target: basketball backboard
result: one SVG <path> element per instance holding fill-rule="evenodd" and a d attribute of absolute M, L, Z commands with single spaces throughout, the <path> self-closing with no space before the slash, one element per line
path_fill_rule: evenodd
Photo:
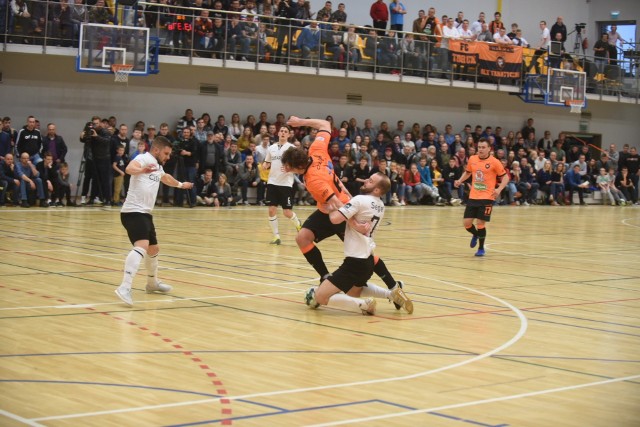
<path fill-rule="evenodd" d="M 586 73 L 578 71 L 550 68 L 547 81 L 547 90 L 545 98 L 545 104 L 549 105 L 566 106 L 570 104 L 576 104 L 581 101 L 583 109 L 586 105 L 586 99 L 587 77 Z"/>
<path fill-rule="evenodd" d="M 145 75 L 149 74 L 150 61 L 154 58 L 149 49 L 149 29 L 142 27 L 133 27 L 86 23 L 81 25 L 76 70 L 82 72 L 88 72 L 111 73 L 113 64 L 128 64 L 133 65 L 130 75 Z"/>

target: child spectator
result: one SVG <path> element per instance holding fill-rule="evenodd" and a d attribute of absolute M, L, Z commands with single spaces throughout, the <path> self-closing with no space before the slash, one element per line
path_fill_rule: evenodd
<path fill-rule="evenodd" d="M 116 150 L 116 154 L 112 163 L 112 168 L 114 172 L 113 187 L 113 201 L 114 205 L 118 206 L 122 206 L 121 198 L 121 194 L 123 186 L 125 174 L 125 150 L 124 146 L 119 145 Z M 145 142 L 140 142 L 139 145 L 145 145 Z"/>
<path fill-rule="evenodd" d="M 69 181 L 70 174 L 69 173 L 69 165 L 65 162 L 61 162 L 57 171 L 58 177 L 57 189 L 58 193 L 57 197 L 58 201 L 55 207 L 62 207 L 62 201 L 64 197 L 66 200 L 66 206 L 69 207 L 70 206 L 75 207 L 76 203 L 71 200 L 71 185 Z"/>
<path fill-rule="evenodd" d="M 147 151 L 147 146 L 145 142 L 143 141 L 139 141 L 137 145 L 137 149 L 134 152 L 131 157 L 131 160 L 135 159 L 138 155 L 143 154 Z"/>

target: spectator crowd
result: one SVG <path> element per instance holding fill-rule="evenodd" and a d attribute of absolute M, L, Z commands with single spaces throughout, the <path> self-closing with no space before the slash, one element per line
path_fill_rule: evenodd
<path fill-rule="evenodd" d="M 24 126 L 14 130 L 10 117 L 3 117 L 0 135 L 0 205 L 31 206 L 38 200 L 41 207 L 86 205 L 119 206 L 126 196 L 129 176 L 124 173 L 128 161 L 149 150 L 153 138 L 163 136 L 172 143 L 172 155 L 163 168 L 180 181 L 194 182 L 192 190 L 177 190 L 162 185 L 157 204 L 191 207 L 201 205 L 218 207 L 242 204 L 263 204 L 269 171 L 261 168 L 269 146 L 278 141 L 278 130 L 287 123 L 285 113 L 278 113 L 273 122 L 265 111 L 256 116 L 250 114 L 243 121 L 238 113 L 232 113 L 229 120 L 221 113 L 214 122 L 208 112 L 197 115 L 188 108 L 173 126 L 163 122 L 158 128 L 138 120 L 131 128 L 114 117 L 103 118 L 94 116 L 74 140 L 83 146 L 82 165 L 76 165 L 83 173 L 79 199 L 72 195 L 68 164 L 65 159 L 68 149 L 65 139 L 57 133 L 55 123 L 47 123 L 45 135 L 37 118 L 29 115 Z M 503 205 L 572 204 L 574 192 L 578 194 L 580 204 L 585 204 L 584 194 L 596 192 L 602 195 L 602 202 L 617 205 L 638 204 L 638 187 L 640 159 L 636 148 L 625 144 L 620 152 L 614 143 L 606 147 L 592 147 L 561 132 L 555 139 L 548 130 L 537 133 L 533 117 L 525 121 L 521 129 L 508 130 L 498 126 L 467 125 L 456 131 L 450 123 L 440 127 L 430 124 L 407 124 L 399 119 L 392 127 L 385 120 L 375 125 L 369 117 L 360 122 L 354 117 L 336 124 L 331 116 L 326 117 L 332 125 L 329 150 L 336 175 L 352 195 L 358 194 L 361 186 L 373 173 L 382 172 L 389 176 L 393 186 L 384 201 L 393 206 L 432 204 L 440 206 L 464 204 L 468 196 L 468 184 L 457 188 L 453 184 L 461 175 L 470 156 L 474 155 L 479 141 L 485 139 L 492 149 L 491 154 L 502 162 L 511 180 L 496 202 Z M 315 129 L 298 128 L 294 130 L 291 143 L 308 149 L 315 139 Z M 314 203 L 306 191 L 302 177 L 295 177 L 295 203 L 302 205 Z"/>

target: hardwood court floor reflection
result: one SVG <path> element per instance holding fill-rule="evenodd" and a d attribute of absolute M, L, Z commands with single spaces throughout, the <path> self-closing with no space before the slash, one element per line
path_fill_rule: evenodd
<path fill-rule="evenodd" d="M 319 279 L 295 246 L 295 227 L 280 215 L 281 246 L 271 246 L 266 208 L 240 207 L 229 209 L 156 209 L 154 217 L 161 247 L 160 277 L 175 288 L 169 295 L 145 294 L 144 267 L 134 281 L 134 308 L 125 307 L 113 293 L 121 281 L 124 256 L 131 249 L 117 212 L 93 208 L 0 210 L 0 273 L 1 316 L 0 426 L 151 426 L 182 425 L 295 426 L 305 425 L 430 426 L 639 426 L 640 417 L 640 208 L 559 207 L 495 207 L 488 229 L 486 258 L 476 258 L 461 223 L 463 208 L 389 208 L 377 233 L 377 251 L 397 279 L 403 280 L 416 308 L 412 316 L 380 300 L 377 315 L 368 317 L 324 308 L 312 311 L 303 303 L 303 293 Z M 333 238 L 318 244 L 331 271 L 341 263 L 343 254 L 340 240 Z M 301 219 L 312 213 L 311 207 L 296 208 Z"/>

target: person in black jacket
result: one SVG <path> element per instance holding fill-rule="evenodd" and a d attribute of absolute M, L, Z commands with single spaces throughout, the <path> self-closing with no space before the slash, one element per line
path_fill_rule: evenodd
<path fill-rule="evenodd" d="M 112 189 L 112 178 L 111 145 L 111 134 L 108 132 L 99 116 L 93 116 L 89 125 L 89 122 L 81 134 L 80 140 L 85 144 L 85 158 L 88 150 L 89 150 L 92 161 L 87 158 L 85 160 L 85 174 L 92 176 L 91 192 L 91 196 L 87 204 L 95 203 L 97 198 L 107 207 L 111 207 Z"/>
<path fill-rule="evenodd" d="M 193 138 L 190 128 L 184 128 L 180 139 L 178 143 L 178 176 L 180 181 L 195 183 L 200 150 L 199 144 L 195 138 Z M 196 190 L 194 186 L 188 190 L 177 191 L 174 201 L 176 206 L 182 206 L 185 192 L 187 192 L 188 207 L 195 207 L 196 203 Z"/>
<path fill-rule="evenodd" d="M 207 139 L 205 143 L 200 146 L 199 174 L 203 174 L 207 169 L 211 169 L 213 173 L 213 178 L 216 182 L 220 173 L 225 173 L 226 169 L 226 158 L 223 146 L 221 142 L 223 139 L 221 134 L 210 130 L 207 134 Z"/>
<path fill-rule="evenodd" d="M 58 164 L 65 161 L 65 159 L 68 149 L 63 137 L 56 133 L 56 125 L 50 122 L 47 126 L 47 133 L 43 139 L 42 144 L 41 156 L 44 158 L 45 153 L 51 153 L 54 163 Z"/>
<path fill-rule="evenodd" d="M 28 153 L 31 161 L 35 165 L 42 161 L 40 154 L 42 147 L 42 137 L 40 132 L 36 127 L 36 120 L 34 116 L 29 116 L 27 119 L 27 124 L 18 132 L 16 140 L 16 154 Z"/>

